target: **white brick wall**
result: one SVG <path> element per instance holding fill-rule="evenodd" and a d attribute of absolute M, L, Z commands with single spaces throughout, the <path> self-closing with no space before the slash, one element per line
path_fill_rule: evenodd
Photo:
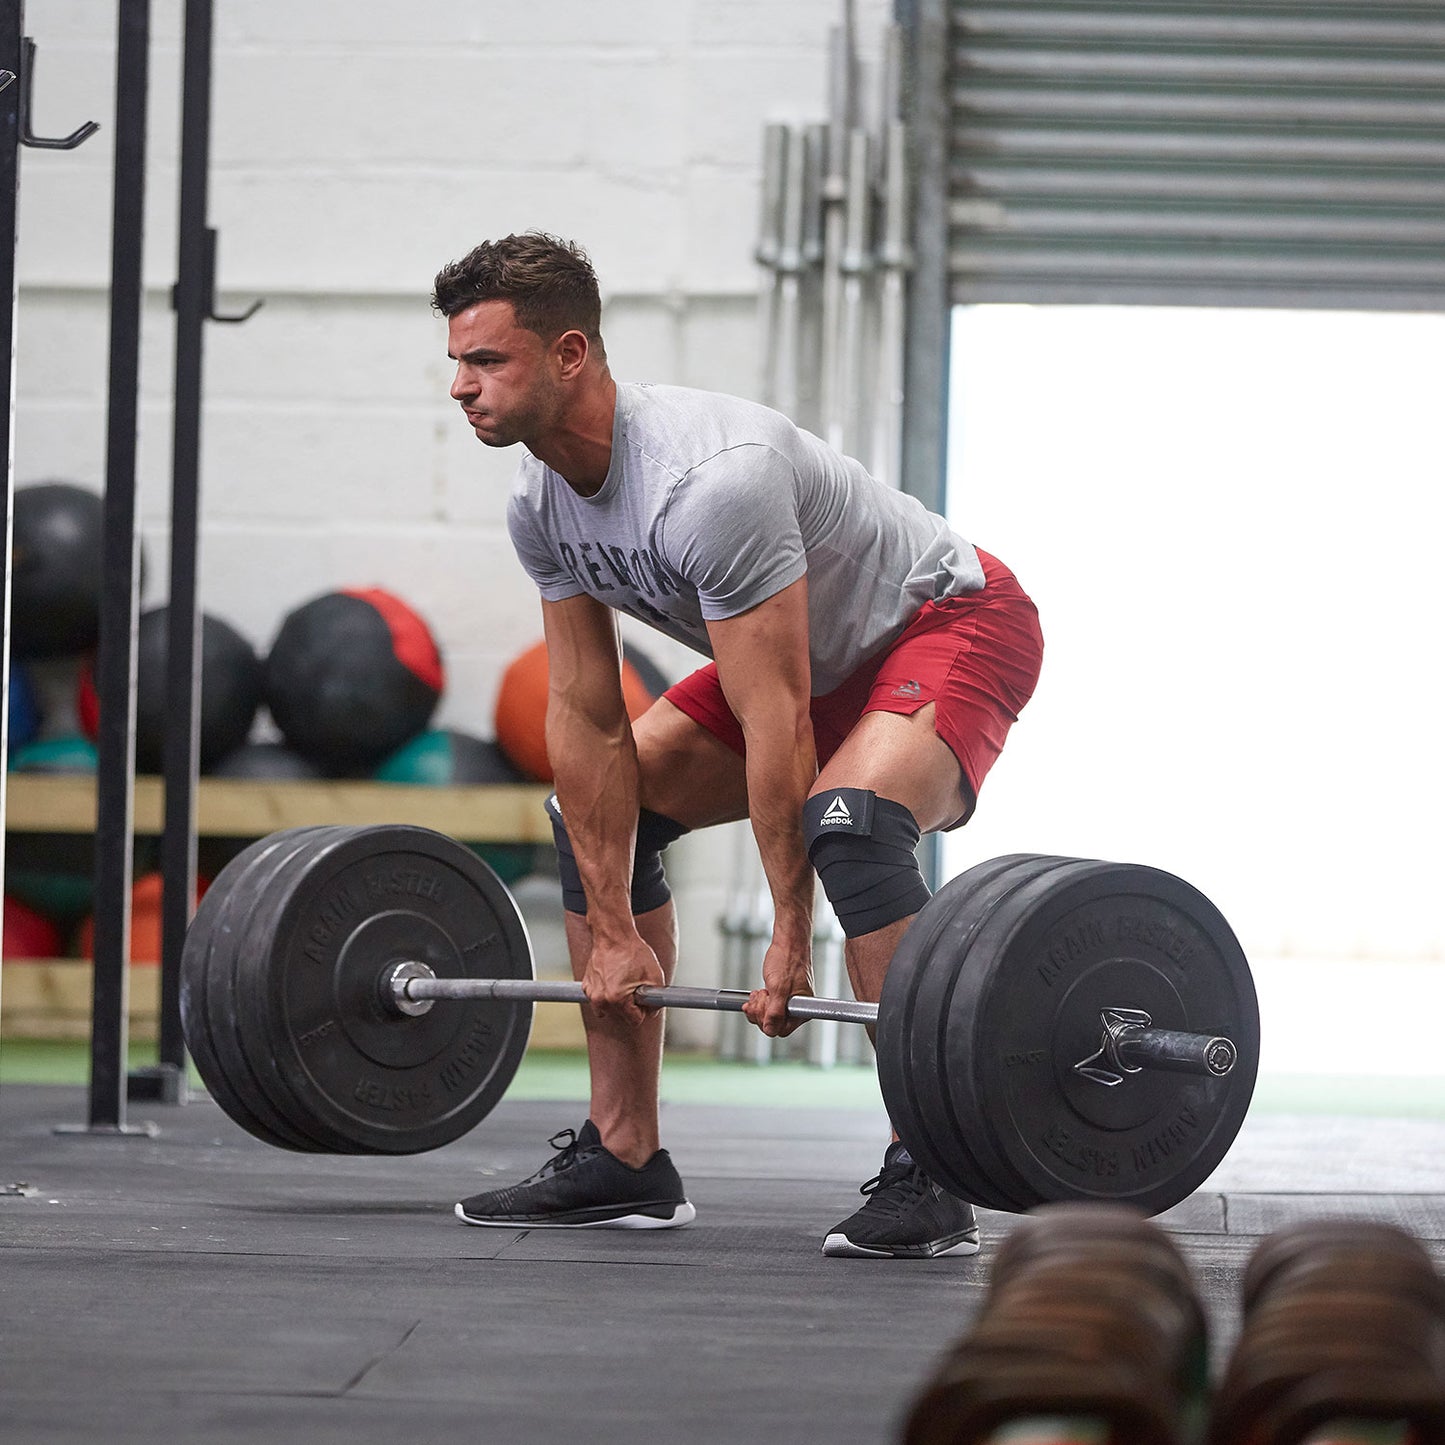
<path fill-rule="evenodd" d="M 501 523 L 512 459 L 477 446 L 447 398 L 444 328 L 426 306 L 435 269 L 485 237 L 537 226 L 580 239 L 591 251 L 604 287 L 604 329 L 615 374 L 754 394 L 758 367 L 753 262 L 762 127 L 767 120 L 824 118 L 828 28 L 840 21 L 843 0 L 554 0 L 539 6 L 472 0 L 223 0 L 216 8 L 210 221 L 221 230 L 219 273 L 223 311 L 264 295 L 267 305 L 247 326 L 207 329 L 201 600 L 265 648 L 288 609 L 335 585 L 385 585 L 409 599 L 434 625 L 451 675 L 438 722 L 488 734 L 499 669 L 540 633 L 535 596 L 511 556 Z M 86 0 L 31 3 L 27 27 L 40 46 L 34 126 L 52 135 L 94 118 L 104 129 L 75 153 L 23 152 L 16 478 L 64 477 L 99 486 L 103 474 L 113 114 L 114 8 Z M 143 523 L 150 562 L 146 604 L 165 598 L 172 358 L 168 288 L 174 280 L 181 19 L 180 0 L 154 0 L 141 458 Z M 690 977 L 709 976 L 728 850 L 719 842 L 683 845 L 677 865 Z M 858 36 L 865 55 L 876 55 L 888 3 L 857 0 Z M 688 659 L 655 635 L 629 630 L 663 666 L 680 672 Z"/>

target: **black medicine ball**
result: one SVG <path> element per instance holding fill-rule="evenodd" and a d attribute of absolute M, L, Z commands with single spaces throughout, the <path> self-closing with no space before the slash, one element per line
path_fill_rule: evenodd
<path fill-rule="evenodd" d="M 250 643 L 233 626 L 210 614 L 201 615 L 199 766 L 203 772 L 246 741 L 261 701 L 264 665 Z M 167 715 L 165 693 L 167 608 L 161 607 L 141 614 L 137 639 L 137 701 L 136 756 L 138 772 L 160 772 L 163 765 L 164 732 Z"/>
<path fill-rule="evenodd" d="M 368 773 L 384 758 L 426 727 L 444 687 L 444 671 L 437 645 L 425 621 L 399 598 L 377 588 L 323 594 L 285 617 L 265 664 L 265 700 L 288 745 L 332 775 Z"/>
<path fill-rule="evenodd" d="M 229 624 L 210 614 L 201 615 L 201 640 L 199 724 L 199 767 L 204 772 L 247 740 L 261 700 L 264 666 L 249 642 Z M 163 770 L 165 729 L 168 715 L 166 692 L 168 608 L 162 607 L 143 612 L 139 619 L 136 640 L 137 701 L 135 740 L 136 772 L 157 774 Z M 93 671 L 88 667 L 81 673 L 77 710 L 86 733 L 94 739 L 99 729 Z"/>
<path fill-rule="evenodd" d="M 102 499 L 97 493 L 71 483 L 51 482 L 17 488 L 14 497 L 12 559 L 12 645 L 18 657 L 47 659 L 92 649 L 98 640 L 102 581 Z"/>
<path fill-rule="evenodd" d="M 319 779 L 325 775 L 315 765 L 281 744 L 270 742 L 244 743 L 222 758 L 210 772 L 215 777 L 236 779 L 301 781 Z"/>

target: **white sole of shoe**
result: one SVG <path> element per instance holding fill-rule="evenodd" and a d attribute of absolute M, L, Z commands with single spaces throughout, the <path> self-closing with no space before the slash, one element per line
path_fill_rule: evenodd
<path fill-rule="evenodd" d="M 597 1229 L 656 1230 L 682 1227 L 696 1219 L 696 1209 L 685 1200 L 666 1216 L 635 1214 L 605 1220 L 570 1222 L 565 1221 L 491 1220 L 473 1218 L 466 1215 L 460 1203 L 454 1207 L 455 1216 L 464 1223 L 476 1227 L 503 1228 L 513 1230 L 550 1229 Z"/>
<path fill-rule="evenodd" d="M 821 1251 L 825 1256 L 834 1257 L 920 1259 L 974 1255 L 980 1250 L 980 1241 L 976 1238 L 962 1240 L 951 1246 L 928 1253 L 901 1254 L 891 1250 L 871 1248 L 855 1244 L 845 1234 L 831 1233 L 825 1239 Z"/>

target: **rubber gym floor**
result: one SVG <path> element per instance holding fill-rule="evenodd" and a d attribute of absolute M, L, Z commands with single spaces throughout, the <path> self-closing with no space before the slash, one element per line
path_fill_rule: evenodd
<path fill-rule="evenodd" d="M 56 1134 L 86 1117 L 77 1059 L 7 1042 L 0 1050 L 0 1185 L 25 1187 L 0 1198 L 0 1426 L 6 1442 L 378 1442 L 452 1440 L 526 1442 L 890 1442 L 930 1365 L 971 1322 L 1010 1216 L 982 1213 L 984 1248 L 975 1258 L 914 1262 L 827 1260 L 817 1252 L 822 1233 L 855 1205 L 858 1185 L 878 1168 L 884 1123 L 870 1071 L 668 1060 L 663 1129 L 699 1212 L 691 1228 L 661 1233 L 498 1231 L 465 1228 L 450 1215 L 455 1198 L 532 1170 L 546 1156 L 548 1135 L 581 1119 L 585 1075 L 577 1057 L 529 1058 L 504 1103 L 468 1137 L 437 1152 L 402 1159 L 293 1155 L 250 1139 L 201 1094 L 182 1106 L 131 1104 L 128 1121 L 158 1125 L 154 1138 Z M 1203 1189 L 1161 1218 L 1194 1267 L 1219 1358 L 1237 1330 L 1236 1288 L 1245 1259 L 1262 1235 L 1299 1218 L 1346 1214 L 1395 1221 L 1425 1239 L 1445 1266 L 1445 1081 L 1266 1080 L 1233 1151 Z"/>

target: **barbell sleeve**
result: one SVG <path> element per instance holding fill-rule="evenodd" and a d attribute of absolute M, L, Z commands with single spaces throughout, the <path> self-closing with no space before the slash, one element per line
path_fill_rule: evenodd
<path fill-rule="evenodd" d="M 1192 1033 L 1149 1027 L 1131 1028 L 1116 1037 L 1115 1047 L 1119 1057 L 1127 1066 L 1135 1068 L 1152 1068 L 1222 1077 L 1231 1071 L 1237 1059 L 1237 1051 L 1232 1041 L 1222 1036 Z"/>
<path fill-rule="evenodd" d="M 382 977 L 383 1002 L 399 1013 L 422 1013 L 437 999 L 487 999 L 584 1004 L 588 1001 L 579 981 L 516 978 L 440 978 L 422 963 L 406 962 L 392 965 Z M 1231 1041 L 1216 1035 L 1181 1032 L 1131 1024 L 1115 1033 L 1114 1046 L 1127 1070 L 1158 1069 L 1220 1077 L 1232 1070 L 1237 1054 Z M 741 1012 L 750 994 L 743 990 L 716 990 L 686 986 L 641 987 L 636 990 L 637 1001 L 645 1008 L 672 1007 L 708 1011 Z M 869 1025 L 878 1023 L 878 1006 L 872 1003 L 801 995 L 789 999 L 787 1016 L 800 1021 L 815 1019 Z"/>

